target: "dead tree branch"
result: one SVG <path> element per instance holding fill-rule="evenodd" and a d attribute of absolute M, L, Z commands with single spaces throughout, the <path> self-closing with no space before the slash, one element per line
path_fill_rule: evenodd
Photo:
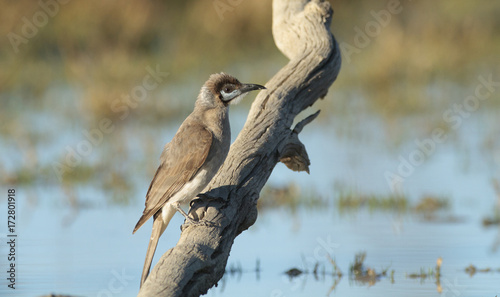
<path fill-rule="evenodd" d="M 139 292 L 139 296 L 198 296 L 205 293 L 220 280 L 224 273 L 228 257 L 235 237 L 255 223 L 257 216 L 256 204 L 261 191 L 278 161 L 284 162 L 290 169 L 297 171 L 308 171 L 309 160 L 305 147 L 297 137 L 303 127 L 318 115 L 312 115 L 292 128 L 293 121 L 297 114 L 327 94 L 328 89 L 335 80 L 339 71 L 341 62 L 339 48 L 330 30 L 332 11 L 330 3 L 319 0 L 274 0 L 273 5 L 273 33 L 276 45 L 290 60 L 266 85 L 267 89 L 260 92 L 252 106 L 245 126 L 231 147 L 228 157 L 220 170 L 208 187 L 208 191 L 193 201 L 190 212 L 192 216 L 200 220 L 200 225 L 185 224 L 179 241 L 175 247 L 167 251 L 161 258 Z"/>

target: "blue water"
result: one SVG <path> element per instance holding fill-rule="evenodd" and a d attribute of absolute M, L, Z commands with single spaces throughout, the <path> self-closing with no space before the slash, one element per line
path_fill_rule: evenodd
<path fill-rule="evenodd" d="M 268 183 L 278 186 L 296 182 L 304 193 L 312 189 L 328 203 L 321 209 L 299 207 L 295 213 L 287 208 L 266 210 L 260 213 L 256 224 L 236 238 L 228 263 L 229 267 L 240 266 L 245 271 L 240 275 L 226 275 L 207 296 L 393 296 L 494 296 L 500 293 L 500 272 L 479 273 L 471 277 L 463 271 L 470 263 L 479 268 L 500 269 L 498 246 L 500 235 L 498 227 L 483 228 L 481 218 L 492 214 L 497 198 L 491 180 L 499 177 L 499 148 L 485 148 L 485 139 L 497 137 L 496 117 L 484 111 L 472 117 L 444 143 L 437 146 L 431 155 L 406 178 L 401 190 L 413 203 L 426 194 L 448 197 L 452 207 L 437 221 L 427 221 L 413 213 L 360 210 L 340 214 L 332 202 L 339 184 L 358 193 L 388 195 L 391 190 L 384 176 L 384 172 L 397 170 L 400 155 L 405 157 L 415 149 L 414 138 L 426 138 L 426 133 L 408 132 L 400 145 L 395 145 L 390 135 L 384 132 L 384 120 L 369 114 L 345 136 L 338 129 L 346 119 L 323 119 L 322 123 L 308 125 L 300 136 L 307 148 L 311 161 L 310 174 L 292 172 L 278 163 Z M 175 127 L 141 129 L 130 124 L 118 139 L 137 137 L 137 141 L 124 141 L 130 163 L 143 159 L 148 147 L 152 147 L 154 158 L 146 160 L 147 165 L 140 167 L 124 164 L 139 171 L 130 181 L 134 186 L 127 206 L 108 203 L 108 193 L 91 184 L 68 187 L 78 198 L 79 207 L 72 207 L 66 197 L 67 193 L 51 176 L 46 179 L 52 182 L 16 186 L 18 231 L 16 291 L 6 288 L 5 277 L 1 277 L 0 296 L 38 296 L 51 293 L 81 296 L 135 296 L 138 292 L 140 276 L 151 227 L 150 221 L 133 236 L 131 232 L 143 209 L 143 198 L 163 144 L 174 134 Z M 349 267 L 356 253 L 366 251 L 365 265 L 379 271 L 386 268 L 394 271 L 394 282 L 384 276 L 373 285 L 358 283 L 348 277 Z M 82 137 L 72 132 L 82 128 L 77 126 L 61 134 L 53 134 L 39 146 L 49 148 L 38 153 L 38 163 L 48 162 Z M 326 272 L 332 272 L 325 252 L 334 258 L 344 275 L 333 290 L 334 278 L 328 274 L 317 279 L 310 273 L 291 279 L 283 273 L 293 267 L 311 271 L 317 261 Z M 177 214 L 160 241 L 154 262 L 178 240 L 183 217 Z M 435 279 L 410 279 L 405 275 L 434 267 L 438 256 L 443 258 L 441 283 L 442 293 L 438 293 Z M 16 144 L 10 140 L 0 145 L 0 151 L 18 161 L 4 167 L 10 168 L 23 160 L 22 151 L 11 148 Z M 101 160 L 105 150 L 113 147 L 113 141 L 104 141 L 87 160 L 92 162 Z M 1 221 L 5 221 L 7 185 L 2 185 L 1 192 Z M 237 111 L 232 119 L 235 136 L 245 120 Z M 2 244 L 0 260 L 3 269 L 7 263 L 6 249 Z M 261 270 L 258 276 L 254 270 L 258 260 Z M 408 118 L 407 126 L 418 125 Z M 2 242 L 7 239 L 2 228 Z"/>

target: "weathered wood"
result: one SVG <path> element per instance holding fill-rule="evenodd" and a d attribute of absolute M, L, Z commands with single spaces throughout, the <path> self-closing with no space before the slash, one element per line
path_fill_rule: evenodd
<path fill-rule="evenodd" d="M 257 217 L 257 201 L 260 192 L 276 164 L 282 159 L 293 170 L 308 170 L 309 160 L 303 144 L 299 141 L 298 136 L 304 125 L 313 120 L 313 116 L 299 124 L 293 130 L 291 126 L 296 115 L 320 98 L 324 97 L 337 76 L 341 62 L 339 48 L 330 30 L 332 11 L 329 3 L 318 0 L 274 0 L 273 5 L 273 33 L 276 45 L 290 60 L 266 85 L 267 89 L 260 92 L 251 108 L 246 124 L 232 146 L 225 162 L 207 188 L 209 190 L 191 203 L 190 215 L 202 222 L 197 225 L 191 225 L 186 222 L 177 245 L 165 253 L 154 268 L 139 292 L 139 296 L 198 296 L 205 293 L 220 280 L 223 275 L 231 247 L 236 236 L 254 224 Z"/>

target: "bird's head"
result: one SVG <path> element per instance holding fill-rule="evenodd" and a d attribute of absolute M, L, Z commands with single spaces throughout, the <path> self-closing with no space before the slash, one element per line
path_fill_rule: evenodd
<path fill-rule="evenodd" d="M 221 104 L 226 107 L 230 104 L 237 103 L 249 92 L 255 90 L 265 89 L 264 86 L 256 84 L 246 84 L 239 82 L 239 80 L 232 76 L 224 73 L 217 73 L 211 75 L 202 88 L 199 95 L 198 100 L 201 103 L 205 105 L 212 105 L 216 106 Z"/>

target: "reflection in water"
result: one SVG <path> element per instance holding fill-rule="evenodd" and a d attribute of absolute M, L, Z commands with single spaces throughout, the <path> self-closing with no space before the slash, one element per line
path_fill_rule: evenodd
<path fill-rule="evenodd" d="M 372 296 L 384 296 L 393 289 L 430 295 L 452 289 L 464 292 L 463 288 L 477 286 L 493 291 L 497 286 L 487 278 L 489 274 L 476 272 L 490 267 L 493 273 L 499 265 L 496 255 L 499 233 L 478 223 L 486 216 L 491 216 L 498 194 L 491 182 L 491 164 L 482 160 L 489 154 L 475 153 L 480 137 L 465 130 L 459 130 L 453 144 L 439 149 L 405 181 L 405 193 L 390 193 L 383 172 L 398 162 L 399 150 L 405 150 L 405 144 L 391 144 L 386 135 L 362 128 L 378 121 L 373 115 L 349 128 L 355 137 L 331 133 L 328 126 L 337 127 L 337 123 L 324 123 L 325 128 L 306 131 L 303 137 L 311 158 L 311 174 L 295 174 L 280 164 L 275 168 L 267 188 L 262 192 L 259 207 L 260 216 L 255 226 L 237 238 L 230 257 L 227 274 L 211 294 L 219 296 L 234 296 L 243 290 L 265 296 L 281 291 L 283 296 L 303 296 L 307 293 L 322 295 L 329 291 L 334 295 L 365 296 L 364 286 L 372 286 Z M 31 144 L 37 164 L 17 162 L 1 169 L 7 172 L 5 183 L 19 182 L 18 190 L 25 198 L 20 208 L 25 210 L 23 218 L 24 255 L 19 259 L 29 283 L 37 284 L 41 273 L 54 275 L 54 280 L 48 280 L 45 286 L 27 286 L 19 295 L 45 294 L 53 289 L 73 294 L 93 295 L 107 285 L 93 281 L 97 278 L 107 279 L 110 271 L 125 270 L 138 279 L 125 288 L 124 296 L 133 296 L 138 288 L 132 285 L 138 282 L 144 246 L 149 234 L 130 235 L 134 219 L 142 207 L 143 196 L 157 163 L 158 150 L 177 127 L 167 128 L 129 124 L 117 129 L 78 166 L 60 182 L 55 177 L 50 164 L 66 144 L 80 140 L 73 128 L 46 135 L 48 139 Z M 361 266 L 360 274 L 351 273 L 348 281 L 342 276 L 357 250 L 364 250 L 369 255 L 370 267 Z M 425 267 L 420 273 L 413 273 L 437 257 L 442 257 L 446 264 L 440 268 L 439 278 Z M 13 152 L 8 143 L 1 142 L 0 149 L 15 160 L 25 160 L 25 152 Z M 161 242 L 159 249 L 165 251 L 176 243 L 177 235 L 173 234 Z M 68 276 L 83 275 L 93 285 L 82 288 Z M 477 268 L 473 278 L 463 278 L 465 269 L 471 263 Z M 291 265 L 298 277 L 290 278 L 282 273 Z M 87 271 L 74 261 L 75 257 L 88 265 Z M 464 169 L 459 166 L 465 157 L 471 165 Z M 38 126 L 41 132 L 48 128 L 41 121 Z M 249 277 L 246 272 L 255 273 L 256 277 Z M 411 134 L 406 141 L 411 144 Z"/>
<path fill-rule="evenodd" d="M 497 121 L 495 111 L 479 110 L 458 129 L 449 132 L 448 141 L 435 147 L 432 154 L 405 179 L 402 192 L 391 192 L 383 173 L 398 167 L 400 156 L 407 156 L 415 147 L 415 139 L 424 139 L 440 120 L 441 110 L 436 110 L 438 121 L 433 121 L 432 106 L 427 112 L 431 115 L 418 117 L 386 118 L 363 107 L 365 98 L 357 98 L 355 105 L 340 105 L 330 112 L 335 117 L 319 116 L 317 129 L 306 127 L 302 137 L 311 160 L 310 175 L 294 173 L 278 163 L 259 201 L 259 218 L 255 226 L 237 238 L 229 263 L 242 263 L 235 266 L 228 265 L 228 276 L 221 280 L 222 287 L 211 289 L 213 295 L 232 296 L 248 289 L 250 295 L 269 295 L 281 292 L 283 296 L 301 296 L 308 292 L 323 294 L 329 290 L 338 295 L 366 296 L 365 285 L 373 286 L 373 296 L 384 296 L 393 289 L 431 295 L 440 290 L 477 286 L 492 291 L 497 287 L 487 277 L 487 273 L 475 273 L 472 279 L 463 279 L 465 266 L 500 268 L 496 255 L 500 240 L 497 230 L 499 206 L 498 163 L 494 157 L 499 145 L 495 140 Z M 55 276 L 38 288 L 27 286 L 25 295 L 45 294 L 53 288 L 73 294 L 92 295 L 106 285 L 93 280 L 108 277 L 111 271 L 140 271 L 143 246 L 150 234 L 130 234 L 149 182 L 157 166 L 161 148 L 172 136 L 178 126 L 167 121 L 143 122 L 139 113 L 120 124 L 74 166 L 68 169 L 59 180 L 53 165 L 57 162 L 63 164 L 69 148 L 75 148 L 82 140 L 82 131 L 92 129 L 94 122 L 74 112 L 74 106 L 62 106 L 63 112 L 55 112 L 50 108 L 58 103 L 54 96 L 41 110 L 27 107 L 10 120 L 9 126 L 23 128 L 2 130 L 5 141 L 0 142 L 0 178 L 2 183 L 15 186 L 23 197 L 24 255 L 20 258 L 29 283 L 37 284 L 41 273 Z M 370 268 L 364 268 L 344 282 L 340 268 L 349 267 L 355 251 L 364 250 L 370 258 Z M 422 263 L 428 263 L 439 257 L 445 261 L 438 278 L 426 269 L 417 274 L 418 284 L 404 273 L 420 270 Z M 245 121 L 245 107 L 231 113 L 234 138 Z M 247 259 L 261 259 L 256 269 L 257 279 L 245 277 L 245 267 L 255 267 Z M 81 288 L 70 276 L 83 274 L 92 286 Z M 173 233 L 159 249 L 166 250 L 175 244 L 178 237 Z M 291 279 L 282 273 L 291 266 L 301 275 Z M 135 295 L 137 288 L 130 284 L 124 295 Z M 72 259 L 80 259 L 90 267 L 86 270 Z M 306 260 L 302 267 L 296 267 L 301 254 Z M 485 228 L 480 225 L 482 220 L 492 227 Z M 423 280 L 435 279 L 435 285 Z M 325 254 L 335 259 L 332 263 Z"/>
<path fill-rule="evenodd" d="M 378 282 L 384 279 L 389 280 L 391 284 L 395 284 L 395 275 L 396 271 L 393 268 L 389 273 L 390 266 L 379 271 L 365 265 L 366 253 L 361 251 L 360 253 L 355 254 L 354 262 L 350 264 L 349 271 L 349 279 L 354 285 L 361 286 L 374 286 Z M 330 296 L 342 279 L 343 274 L 335 261 L 327 254 L 331 266 L 326 269 L 323 263 L 316 262 L 312 271 L 306 269 L 302 270 L 298 268 L 292 268 L 284 272 L 291 281 L 298 278 L 302 278 L 303 283 L 308 282 L 307 275 L 313 275 L 314 281 L 329 282 L 333 282 L 326 295 Z M 443 292 L 443 288 L 441 284 L 441 272 L 442 258 L 438 257 L 435 268 L 421 268 L 420 273 L 405 273 L 406 279 L 418 279 L 422 285 L 427 279 L 434 280 L 438 294 Z M 476 272 L 476 268 L 472 265 L 464 270 L 472 276 Z M 490 272 L 492 269 L 484 269 L 479 272 Z M 225 273 L 233 276 L 234 272 L 230 270 Z M 241 275 L 241 267 L 238 268 L 239 278 Z"/>
<path fill-rule="evenodd" d="M 254 226 L 236 238 L 229 261 L 228 271 L 219 287 L 211 289 L 208 296 L 321 296 L 325 294 L 340 296 L 440 296 L 497 295 L 500 239 L 500 143 L 498 117 L 498 17 L 499 1 L 474 2 L 446 0 L 438 4 L 428 1 L 408 1 L 400 14 L 394 15 L 374 41 L 349 58 L 327 98 L 314 106 L 324 112 L 300 135 L 311 160 L 310 175 L 293 173 L 278 163 L 259 201 L 259 218 Z M 269 33 L 270 8 L 262 8 L 266 1 L 246 1 L 222 22 L 213 22 L 213 1 L 159 1 L 147 3 L 137 0 L 124 3 L 116 1 L 97 1 L 84 6 L 67 5 L 27 44 L 20 44 L 20 53 L 13 52 L 11 46 L 1 47 L 0 108 L 0 184 L 15 188 L 19 196 L 19 267 L 20 285 L 16 296 L 37 296 L 52 293 L 95 297 L 112 291 L 109 285 L 117 280 L 116 271 L 127 274 L 117 295 L 136 296 L 147 232 L 130 235 L 164 144 L 171 138 L 193 103 L 184 99 L 196 97 L 195 87 L 214 69 L 240 72 L 263 81 L 286 63 L 285 57 L 272 57 L 275 48 Z M 353 43 L 356 31 L 375 15 L 382 16 L 385 3 L 367 0 L 336 2 L 332 28 L 340 42 Z M 110 105 L 121 106 L 147 74 L 147 68 L 159 65 L 166 78 L 142 102 L 130 101 L 126 120 Z M 9 22 L 0 29 L 21 33 L 23 17 L 32 15 L 33 4 L 20 1 L 2 8 L 0 15 Z M 248 105 L 232 110 L 233 138 L 238 134 L 246 116 Z M 387 172 L 397 173 L 404 181 L 394 193 L 385 177 Z M 165 251 L 177 243 L 178 233 L 161 240 L 158 251 Z M 490 80 L 488 98 L 479 101 L 476 92 L 484 80 Z M 89 132 L 111 119 L 114 127 L 98 137 Z M 365 265 L 354 252 L 363 250 L 369 256 L 370 268 Z M 360 269 L 345 280 L 341 271 L 352 266 Z M 291 266 L 295 278 L 282 273 Z M 446 134 L 445 141 L 435 137 L 437 131 Z M 0 254 L 0 266 L 4 268 L 6 257 Z M 442 258 L 435 267 L 425 264 Z M 1 286 L 0 296 L 10 294 Z M 192 24 L 180 28 L 172 24 Z M 181 217 L 171 224 L 181 225 Z"/>

